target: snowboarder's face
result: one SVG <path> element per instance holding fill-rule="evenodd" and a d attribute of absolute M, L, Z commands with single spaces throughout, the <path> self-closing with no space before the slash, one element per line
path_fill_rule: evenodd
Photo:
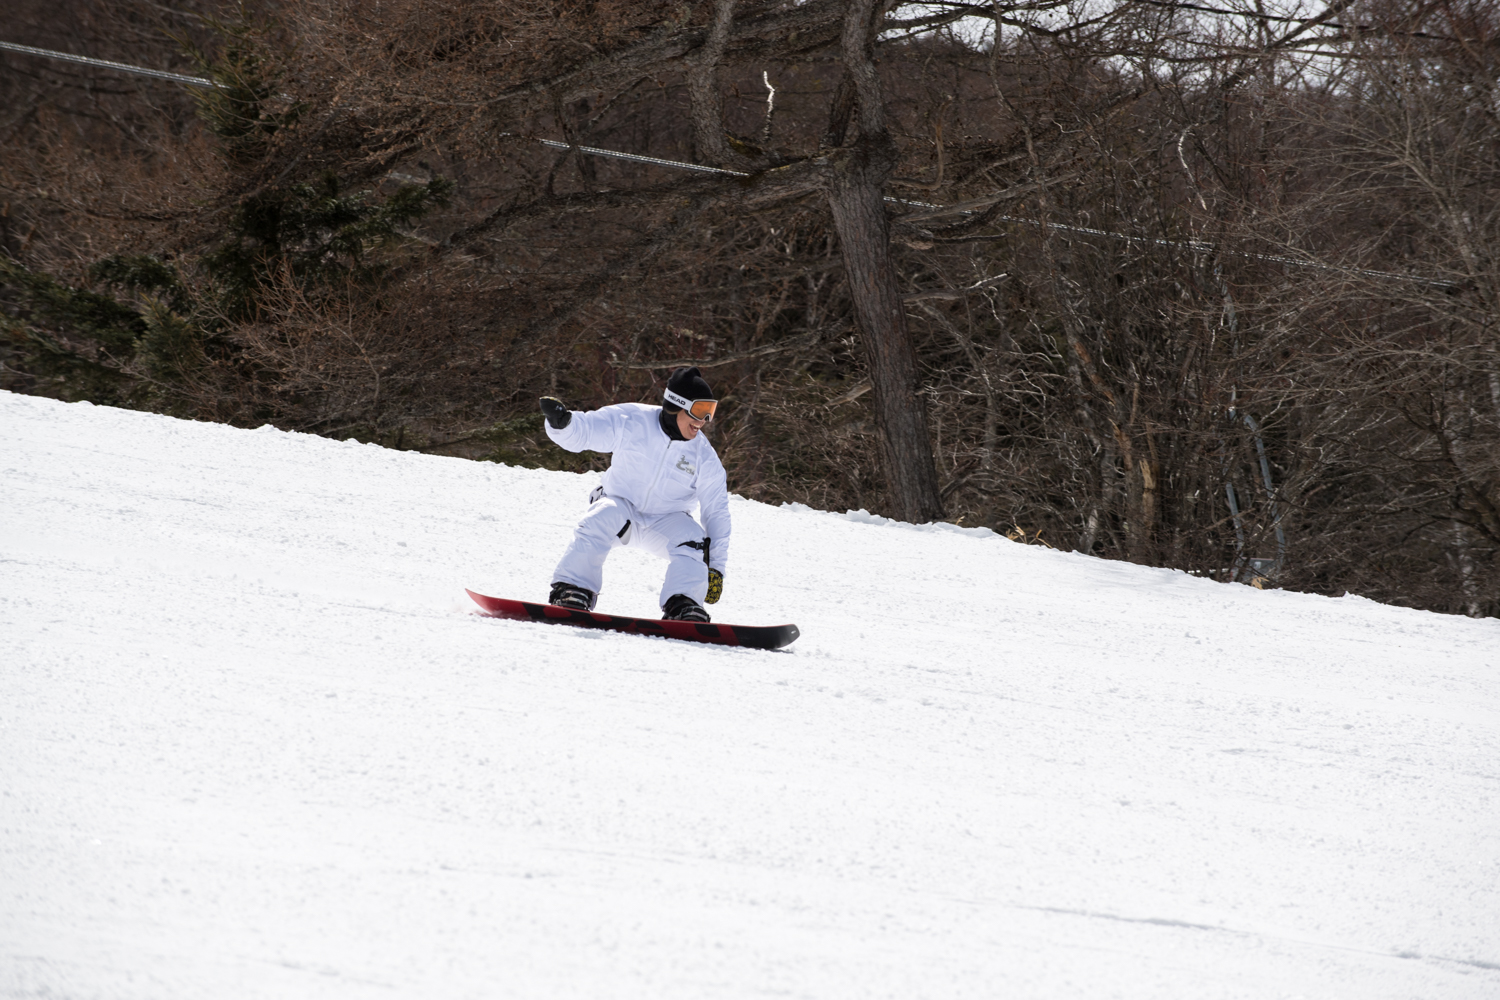
<path fill-rule="evenodd" d="M 694 419 L 687 410 L 680 410 L 677 414 L 677 426 L 684 439 L 693 440 L 705 425 L 707 421 Z"/>

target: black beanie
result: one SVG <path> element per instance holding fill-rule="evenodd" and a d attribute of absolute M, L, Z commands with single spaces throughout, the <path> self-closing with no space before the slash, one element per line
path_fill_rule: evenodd
<path fill-rule="evenodd" d="M 677 368 L 668 379 L 667 389 L 676 394 L 691 401 L 714 398 L 712 391 L 706 381 L 701 376 L 700 371 L 697 367 Z M 668 412 L 676 412 L 679 408 L 668 402 L 663 405 Z"/>

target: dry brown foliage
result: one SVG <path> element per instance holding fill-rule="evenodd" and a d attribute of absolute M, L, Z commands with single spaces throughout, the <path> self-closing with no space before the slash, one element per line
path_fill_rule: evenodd
<path fill-rule="evenodd" d="M 472 4 L 415 0 L 362 4 L 72 3 L 69 19 L 26 0 L 15 41 L 193 73 L 183 42 L 217 57 L 232 47 L 210 17 L 253 26 L 237 42 L 274 86 L 255 107 L 268 126 L 226 139 L 179 86 L 6 57 L 0 65 L 0 244 L 6 259 L 67 285 L 109 294 L 150 321 L 136 352 L 30 306 L 13 279 L 0 278 L 10 338 L 0 385 L 25 391 L 81 395 L 246 425 L 263 423 L 446 453 L 574 468 L 589 464 L 546 447 L 533 409 L 539 393 L 561 394 L 577 407 L 656 398 L 672 365 L 697 362 L 725 401 L 714 436 L 737 492 L 767 500 L 901 513 L 892 473 L 890 388 L 872 377 L 871 321 L 848 255 L 888 254 L 916 367 L 913 403 L 931 450 L 932 494 L 947 519 L 1046 544 L 1228 579 L 1376 598 L 1462 614 L 1500 614 L 1500 144 L 1497 17 L 1481 2 L 1338 4 L 1307 20 L 1221 15 L 1121 0 L 1068 23 L 1059 5 L 1045 25 L 1033 5 L 951 6 L 950 14 L 1000 13 L 998 46 L 922 22 L 885 36 L 878 67 L 882 120 L 864 119 L 844 33 L 851 0 Z M 380 207 L 416 180 L 451 179 L 452 198 L 321 284 L 285 264 L 265 272 L 250 313 L 195 312 L 212 336 L 179 351 L 165 300 L 101 283 L 89 268 L 112 255 L 149 254 L 174 265 L 194 302 L 218 301 L 209 256 L 247 203 L 326 179 Z M 831 150 L 890 153 L 873 185 L 898 200 L 863 238 L 839 226 Z M 753 175 L 744 181 L 541 146 L 537 138 L 720 166 Z M 16 332 L 25 326 L 95 364 L 90 377 L 43 372 Z M 887 22 L 945 16 L 940 3 Z"/>

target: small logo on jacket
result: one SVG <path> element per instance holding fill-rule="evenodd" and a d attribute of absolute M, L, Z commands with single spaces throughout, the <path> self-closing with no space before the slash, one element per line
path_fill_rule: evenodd
<path fill-rule="evenodd" d="M 685 472 L 691 475 L 696 475 L 696 468 L 690 463 L 685 455 L 679 457 L 676 468 Z"/>

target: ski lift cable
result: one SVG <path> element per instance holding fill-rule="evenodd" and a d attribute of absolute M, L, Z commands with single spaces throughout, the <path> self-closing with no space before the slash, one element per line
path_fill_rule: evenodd
<path fill-rule="evenodd" d="M 738 177 L 750 177 L 749 173 L 705 165 L 684 162 L 587 146 L 573 146 L 568 143 L 549 139 L 537 139 L 534 141 L 551 148 L 566 150 L 575 148 L 581 153 L 684 170 Z"/>
<path fill-rule="evenodd" d="M 168 80 L 192 86 L 213 89 L 227 86 L 210 79 L 45 49 L 8 42 L 0 41 L 0 51 L 7 51 L 48 59 L 63 61 L 119 72 Z M 589 155 L 612 158 L 671 168 L 739 177 L 749 177 L 749 173 L 699 164 L 695 164 L 638 154 L 585 146 L 576 146 L 579 152 Z M 576 148 L 569 143 L 546 139 L 537 139 L 540 144 L 553 148 L 566 150 Z"/>
<path fill-rule="evenodd" d="M 37 48 L 8 42 L 0 41 L 0 50 L 49 59 L 68 62 L 131 74 L 157 78 L 192 86 L 213 89 L 225 86 L 210 79 L 143 67 L 139 67 L 107 60 Z"/>
<path fill-rule="evenodd" d="M 1371 269 L 1351 268 L 1289 256 L 1237 250 L 1200 240 L 1177 240 L 1128 234 L 1009 215 L 992 216 L 992 221 L 1028 225 L 1079 234 L 1188 250 L 1195 253 L 1218 253 L 1269 262 L 1334 271 L 1344 271 L 1369 277 L 1419 282 L 1444 287 L 1454 287 L 1454 281 Z M 887 197 L 886 201 L 931 211 L 944 211 L 946 206 Z M 975 209 L 951 210 L 953 214 L 974 216 L 981 213 Z"/>
<path fill-rule="evenodd" d="M 1368 269 L 1347 269 L 1336 265 L 1281 255 L 1235 250 L 1198 240 L 1177 240 L 1141 236 L 1007 215 L 993 217 L 993 221 L 1050 228 L 1065 232 L 1188 250 L 1195 253 L 1222 253 L 1249 259 L 1331 271 L 1346 271 L 1368 277 L 1416 282 L 1441 287 L 1454 287 L 1454 281 Z M 226 86 L 210 79 L 0 41 L 0 50 L 166 80 L 203 88 L 221 88 Z M 746 172 L 595 147 L 581 146 L 550 139 L 534 139 L 537 143 L 555 149 L 574 149 L 583 154 L 681 170 L 742 178 L 752 176 Z M 891 197 L 886 197 L 888 203 L 934 211 L 946 210 L 946 206 Z M 953 212 L 962 215 L 977 215 L 977 210 L 964 209 Z"/>

